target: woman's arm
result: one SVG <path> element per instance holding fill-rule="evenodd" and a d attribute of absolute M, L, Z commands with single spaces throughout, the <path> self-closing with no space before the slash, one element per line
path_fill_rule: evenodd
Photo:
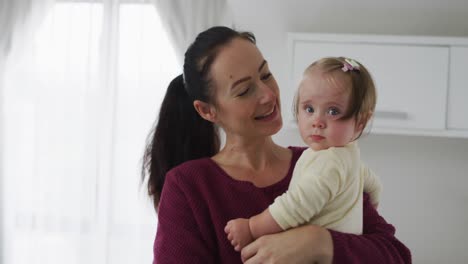
<path fill-rule="evenodd" d="M 276 234 L 261 237 L 244 248 L 241 253 L 243 261 L 248 264 L 255 263 L 371 263 L 411 263 L 411 254 L 408 248 L 403 244 L 394 236 L 395 230 L 393 226 L 385 221 L 377 212 L 370 203 L 368 194 L 364 194 L 364 235 L 359 235 L 347 234 L 329 230 L 324 228 L 312 225 L 308 225 L 295 228 Z"/>
<path fill-rule="evenodd" d="M 334 251 L 334 263 L 411 263 L 412 261 L 410 250 L 394 236 L 395 232 L 395 228 L 390 224 L 386 222 L 384 218 L 382 218 L 371 204 L 368 194 L 364 194 L 364 202 L 363 217 L 364 221 L 363 226 L 363 235 L 354 235 L 337 232 L 330 230 L 333 239 Z"/>
<path fill-rule="evenodd" d="M 246 264 L 265 263 L 295 263 L 299 264 L 316 263 L 332 263 L 333 253 L 333 241 L 331 236 L 327 229 L 313 225 L 305 225 L 299 227 L 290 229 L 286 231 L 275 234 L 263 236 L 245 247 L 241 252 L 242 261 Z"/>
<path fill-rule="evenodd" d="M 158 211 L 158 227 L 153 249 L 154 253 L 154 263 L 160 264 L 171 263 L 215 263 L 213 250 L 208 247 L 207 239 L 201 234 L 199 226 L 196 222 L 194 212 L 190 207 L 186 196 L 190 194 L 185 194 L 177 181 L 177 175 L 168 172 L 162 193 Z"/>

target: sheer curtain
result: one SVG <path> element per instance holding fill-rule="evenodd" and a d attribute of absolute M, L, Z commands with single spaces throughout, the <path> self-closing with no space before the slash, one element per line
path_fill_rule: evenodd
<path fill-rule="evenodd" d="M 183 56 L 185 51 L 189 45 L 195 38 L 198 33 L 212 26 L 218 25 L 233 26 L 233 17 L 227 1 L 223 0 L 173 0 L 169 1 L 165 0 L 152 0 L 156 6 L 160 14 L 162 22 L 168 32 L 176 51 L 176 55 L 180 62 L 183 62 Z"/>
<path fill-rule="evenodd" d="M 3 88 L 3 181 L 2 191 L 4 228 L 2 234 L 4 250 L 3 263 L 100 263 L 151 263 L 152 247 L 157 221 L 151 203 L 139 184 L 140 161 L 147 135 L 154 121 L 167 85 L 180 71 L 174 52 L 153 5 L 144 1 L 75 1 L 57 2 L 44 15 L 34 34 L 23 36 L 24 45 L 20 46 L 13 40 L 5 69 Z"/>
<path fill-rule="evenodd" d="M 6 131 L 8 124 L 6 122 L 6 103 L 8 99 L 5 94 L 5 70 L 7 67 L 7 58 L 12 57 L 13 46 L 20 48 L 25 42 L 43 18 L 43 15 L 51 5 L 53 1 L 45 0 L 29 0 L 7 1 L 0 1 L 0 147 L 0 237 L 0 263 L 8 263 L 10 252 L 13 248 L 7 239 L 12 232 L 9 228 L 13 222 L 8 212 L 14 206 L 9 203 L 8 195 L 12 193 L 8 188 L 7 167 L 7 158 L 10 153 L 6 150 L 7 146 Z"/>
<path fill-rule="evenodd" d="M 0 214 L 2 255 L 0 261 L 5 264 L 40 263 L 97 263 L 150 263 L 152 259 L 152 248 L 157 222 L 155 214 L 145 188 L 140 187 L 140 167 L 146 137 L 156 118 L 160 103 L 170 80 L 180 73 L 183 52 L 199 31 L 214 25 L 231 25 L 229 10 L 223 0 L 163 0 L 74 0 L 62 1 L 40 0 L 2 0 L 0 4 L 0 115 L 0 164 L 2 171 L 0 177 L 1 199 Z"/>

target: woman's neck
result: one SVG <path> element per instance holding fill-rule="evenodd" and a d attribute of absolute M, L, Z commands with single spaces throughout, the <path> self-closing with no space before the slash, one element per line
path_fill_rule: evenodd
<path fill-rule="evenodd" d="M 227 166 L 239 166 L 256 171 L 261 171 L 278 161 L 287 158 L 289 151 L 273 142 L 270 136 L 261 140 L 255 140 L 247 141 L 227 139 L 225 145 L 219 153 L 212 158 L 220 164 Z"/>

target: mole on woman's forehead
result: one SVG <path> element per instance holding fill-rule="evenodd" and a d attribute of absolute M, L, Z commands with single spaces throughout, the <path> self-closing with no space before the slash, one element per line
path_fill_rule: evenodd
<path fill-rule="evenodd" d="M 230 79 L 234 78 L 232 77 L 234 76 L 230 75 Z"/>

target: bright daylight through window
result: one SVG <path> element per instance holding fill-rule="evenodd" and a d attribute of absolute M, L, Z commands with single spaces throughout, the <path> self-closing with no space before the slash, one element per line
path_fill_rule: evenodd
<path fill-rule="evenodd" d="M 62 263 L 76 264 L 81 263 L 150 263 L 152 258 L 152 246 L 156 225 L 156 217 L 150 201 L 140 183 L 140 164 L 146 137 L 155 119 L 168 83 L 179 71 L 174 51 L 162 26 L 154 5 L 142 3 L 126 3 L 105 5 L 97 1 L 56 3 L 45 16 L 37 32 L 6 70 L 4 98 L 5 123 L 4 170 L 5 196 L 3 241 L 6 264 L 41 263 L 55 264 Z"/>

